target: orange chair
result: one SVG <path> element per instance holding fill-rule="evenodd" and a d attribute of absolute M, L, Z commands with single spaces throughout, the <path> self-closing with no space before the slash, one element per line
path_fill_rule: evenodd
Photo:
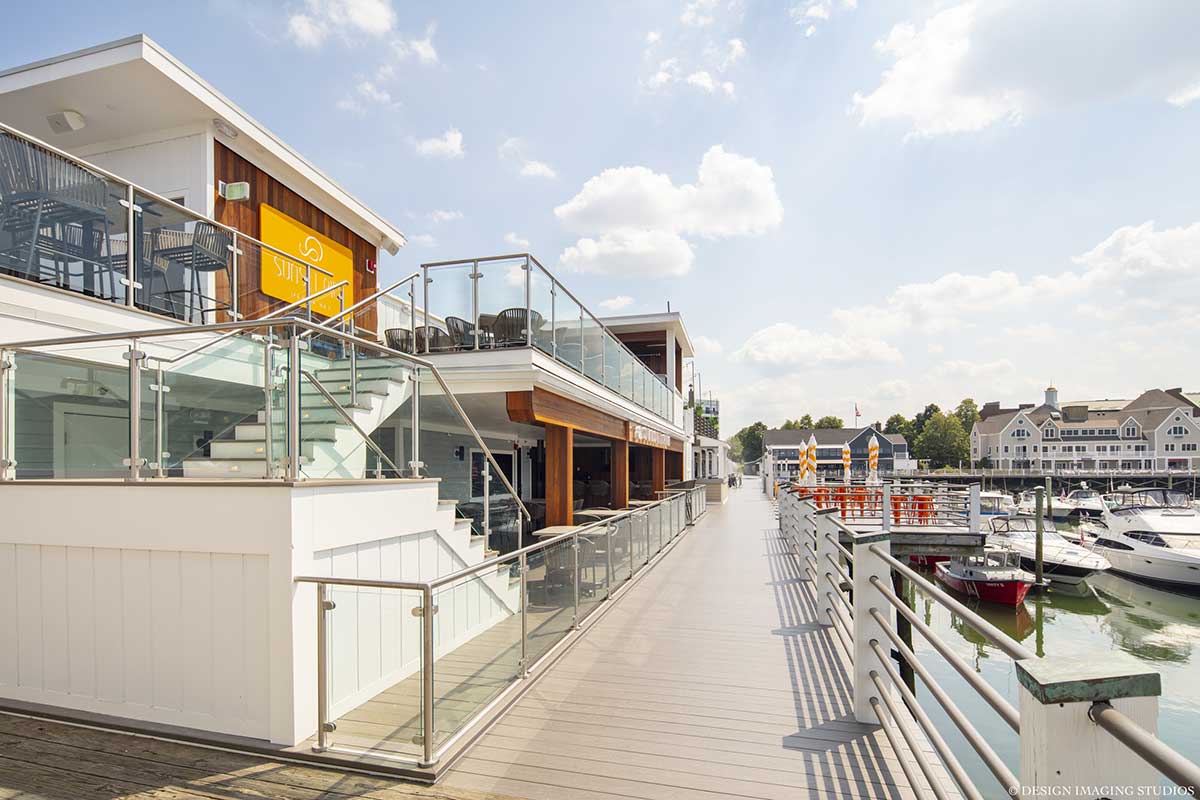
<path fill-rule="evenodd" d="M 921 525 L 928 525 L 933 524 L 934 518 L 934 510 L 933 496 L 929 495 L 918 495 L 913 497 L 916 514 L 917 523 Z"/>
<path fill-rule="evenodd" d="M 853 489 L 854 497 L 854 506 L 859 517 L 865 516 L 868 505 L 868 490 L 864 487 L 856 487 Z"/>
<path fill-rule="evenodd" d="M 898 525 L 903 524 L 907 498 L 905 495 L 891 494 L 891 510 L 893 518 L 893 524 Z"/>

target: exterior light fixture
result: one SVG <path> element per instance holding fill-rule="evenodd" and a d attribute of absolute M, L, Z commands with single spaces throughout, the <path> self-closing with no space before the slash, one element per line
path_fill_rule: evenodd
<path fill-rule="evenodd" d="M 230 139 L 237 138 L 238 132 L 233 126 L 223 119 L 219 118 L 213 118 L 212 123 L 216 131 L 222 135 Z"/>
<path fill-rule="evenodd" d="M 82 114 L 76 111 L 70 110 L 63 110 L 48 115 L 46 119 L 52 131 L 57 134 L 64 134 L 81 130 L 86 126 L 86 121 Z"/>

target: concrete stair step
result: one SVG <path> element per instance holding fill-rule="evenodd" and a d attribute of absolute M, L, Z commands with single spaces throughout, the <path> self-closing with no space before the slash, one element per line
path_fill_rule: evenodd
<path fill-rule="evenodd" d="M 301 441 L 335 441 L 338 428 L 347 426 L 334 423 L 310 423 L 301 425 Z M 258 423 L 243 423 L 236 426 L 234 432 L 236 440 L 256 441 L 261 442 L 266 440 L 266 425 L 260 422 Z M 282 442 L 284 434 L 282 423 L 276 422 L 274 433 L 276 440 Z"/>

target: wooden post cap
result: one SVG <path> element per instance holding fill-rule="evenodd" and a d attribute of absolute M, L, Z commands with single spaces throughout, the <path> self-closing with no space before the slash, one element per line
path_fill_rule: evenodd
<path fill-rule="evenodd" d="M 1015 662 L 1019 683 L 1042 704 L 1077 702 L 1092 702 L 1135 697 L 1155 697 L 1161 695 L 1161 679 L 1159 673 L 1148 669 L 1133 657 L 1121 652 L 1106 653 L 1102 658 L 1079 658 L 1061 657 L 1019 660 Z"/>

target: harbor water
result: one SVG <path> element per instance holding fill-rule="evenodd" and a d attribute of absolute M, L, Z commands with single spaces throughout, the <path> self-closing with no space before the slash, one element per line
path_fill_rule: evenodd
<path fill-rule="evenodd" d="M 959 597 L 965 604 L 1017 641 L 1044 658 L 1066 657 L 1102 660 L 1119 649 L 1163 676 L 1158 736 L 1188 759 L 1200 763 L 1200 614 L 1200 598 L 1170 592 L 1104 573 L 1076 587 L 1055 586 L 1040 594 L 1030 594 L 1020 606 L 1012 608 Z M 1018 681 L 1012 660 L 943 606 L 929 598 L 917 587 L 906 581 L 906 600 L 929 626 L 1016 707 L 1018 703 Z M 922 662 L 1014 772 L 1018 772 L 1018 736 L 914 629 L 912 642 Z M 921 703 L 985 797 L 1006 798 L 1006 793 L 917 677 L 917 694 Z"/>

